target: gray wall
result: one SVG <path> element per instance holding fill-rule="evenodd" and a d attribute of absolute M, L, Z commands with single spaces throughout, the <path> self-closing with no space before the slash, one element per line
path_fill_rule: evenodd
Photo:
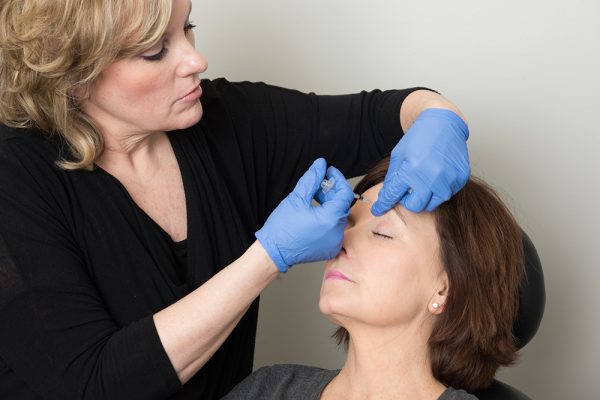
<path fill-rule="evenodd" d="M 231 80 L 257 80 L 323 94 L 345 93 L 374 88 L 398 88 L 422 85 L 437 89 L 460 106 L 470 120 L 469 148 L 474 172 L 499 188 L 536 244 L 545 270 L 548 295 L 545 318 L 535 339 L 523 350 L 520 364 L 501 372 L 500 377 L 537 399 L 596 398 L 600 349 L 597 338 L 600 329 L 598 287 L 600 283 L 599 228 L 600 220 L 599 145 L 600 3 L 596 0 L 524 1 L 510 0 L 500 1 L 462 0 L 458 1 L 312 0 L 210 0 L 194 2 L 193 21 L 197 23 L 198 48 L 206 54 L 210 64 L 206 77 L 226 76 Z M 286 362 L 338 368 L 344 357 L 329 337 L 333 328 L 320 316 L 317 306 L 322 264 L 298 266 L 267 289 L 263 296 L 256 351 L 256 366 Z"/>

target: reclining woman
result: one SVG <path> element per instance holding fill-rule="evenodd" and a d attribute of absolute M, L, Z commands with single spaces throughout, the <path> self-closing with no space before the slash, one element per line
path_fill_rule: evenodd
<path fill-rule="evenodd" d="M 477 398 L 469 394 L 490 385 L 498 368 L 516 360 L 517 348 L 512 330 L 518 309 L 518 290 L 523 268 L 522 233 L 517 223 L 496 192 L 481 180 L 472 177 L 463 189 L 433 212 L 413 213 L 399 205 L 380 217 L 372 216 L 369 204 L 359 201 L 352 206 L 341 250 L 337 256 L 326 263 L 319 304 L 321 312 L 339 327 L 334 337 L 349 350 L 344 366 L 338 371 L 295 365 L 278 365 L 259 369 L 230 392 L 226 399 L 383 399 L 472 400 Z M 374 201 L 383 183 L 389 163 L 387 158 L 378 163 L 356 186 L 355 191 Z"/>

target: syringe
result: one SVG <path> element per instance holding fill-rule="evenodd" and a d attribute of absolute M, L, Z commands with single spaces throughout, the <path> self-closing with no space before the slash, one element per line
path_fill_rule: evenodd
<path fill-rule="evenodd" d="M 321 189 L 324 194 L 328 192 L 333 187 L 335 183 L 335 178 L 330 178 L 332 179 L 323 179 L 323 180 L 320 185 Z M 367 198 L 361 195 L 362 194 L 353 193 L 355 199 L 358 200 L 362 201 L 368 204 L 371 204 L 371 201 Z"/>

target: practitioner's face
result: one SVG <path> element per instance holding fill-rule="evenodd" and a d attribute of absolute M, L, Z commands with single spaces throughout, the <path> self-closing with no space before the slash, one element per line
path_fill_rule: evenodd
<path fill-rule="evenodd" d="M 443 304 L 445 294 L 446 278 L 438 255 L 439 243 L 434 218 L 431 213 L 413 213 L 398 205 L 381 217 L 372 216 L 369 205 L 358 200 L 351 209 L 341 251 L 336 257 L 326 263 L 319 305 L 322 313 L 334 322 L 347 328 L 349 324 L 357 322 L 379 327 L 402 326 L 442 310 L 431 309 L 433 301 Z M 363 194 L 374 202 L 382 184 L 378 184 Z"/>
<path fill-rule="evenodd" d="M 191 10 L 191 0 L 173 0 L 171 19 L 163 39 L 152 48 L 140 55 L 116 61 L 103 70 L 102 74 L 91 86 L 86 99 L 82 101 L 81 109 L 105 130 L 112 132 L 142 133 L 186 128 L 197 122 L 202 117 L 202 107 L 200 103 L 199 74 L 207 70 L 207 63 L 203 56 L 196 51 L 194 34 L 189 21 L 189 14 Z"/>

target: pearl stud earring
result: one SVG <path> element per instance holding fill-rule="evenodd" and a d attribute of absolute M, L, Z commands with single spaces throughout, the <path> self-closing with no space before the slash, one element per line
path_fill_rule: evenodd
<path fill-rule="evenodd" d="M 435 301 L 432 305 L 432 306 L 434 309 L 438 309 L 440 305 L 436 302 Z"/>

